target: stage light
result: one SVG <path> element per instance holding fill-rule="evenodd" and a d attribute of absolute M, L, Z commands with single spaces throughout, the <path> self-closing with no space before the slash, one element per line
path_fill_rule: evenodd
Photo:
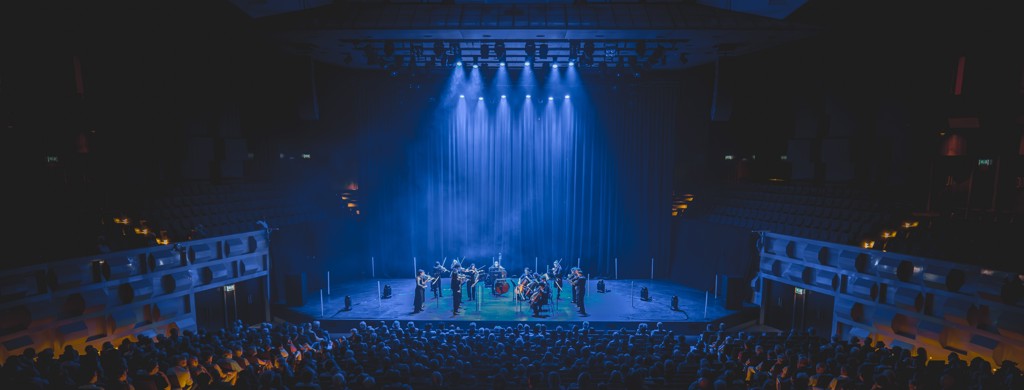
<path fill-rule="evenodd" d="M 506 99 L 506 95 L 501 95 L 501 99 Z"/>
<path fill-rule="evenodd" d="M 459 97 L 460 99 L 464 99 L 465 97 L 465 95 L 460 94 Z"/>
<path fill-rule="evenodd" d="M 479 64 L 474 64 L 471 66 L 475 69 L 478 69 L 479 68 Z"/>
<path fill-rule="evenodd" d="M 568 94 L 567 93 L 564 97 L 564 99 L 570 99 L 570 95 Z"/>
<path fill-rule="evenodd" d="M 648 63 L 658 63 L 664 66 L 666 62 L 665 49 L 659 45 L 654 48 L 652 55 L 648 59 Z"/>
<path fill-rule="evenodd" d="M 499 67 L 505 67 L 506 65 L 506 63 L 504 62 L 500 62 L 499 65 Z"/>
<path fill-rule="evenodd" d="M 643 57 L 646 53 L 646 45 L 644 41 L 638 41 L 635 46 L 637 55 L 639 57 Z"/>
<path fill-rule="evenodd" d="M 478 101 L 482 101 L 485 99 L 482 97 L 478 97 Z"/>
<path fill-rule="evenodd" d="M 490 46 L 485 43 L 480 46 L 480 57 L 485 59 L 489 58 Z"/>
<path fill-rule="evenodd" d="M 549 101 L 553 101 L 553 97 L 550 97 L 549 95 L 548 99 Z"/>
<path fill-rule="evenodd" d="M 531 64 L 531 62 L 529 61 L 525 61 L 524 63 L 524 67 L 529 67 Z"/>
<path fill-rule="evenodd" d="M 525 99 L 530 99 L 532 96 L 529 94 L 528 93 L 525 97 L 527 98 Z"/>
<path fill-rule="evenodd" d="M 573 67 L 575 64 L 575 62 L 573 61 L 569 61 L 568 64 L 569 67 Z"/>
<path fill-rule="evenodd" d="M 496 42 L 494 45 L 494 51 L 499 60 L 500 61 L 504 61 L 506 57 L 506 48 L 504 42 Z"/>
<path fill-rule="evenodd" d="M 558 64 L 556 63 L 554 63 L 551 65 L 553 69 L 557 69 L 558 68 Z"/>
<path fill-rule="evenodd" d="M 462 61 L 457 61 L 456 64 L 456 66 L 461 67 L 463 65 Z"/>

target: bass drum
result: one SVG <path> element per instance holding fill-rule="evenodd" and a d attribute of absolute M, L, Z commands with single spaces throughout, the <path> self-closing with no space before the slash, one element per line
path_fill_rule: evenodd
<path fill-rule="evenodd" d="M 492 288 L 494 295 L 502 295 L 508 292 L 510 288 L 509 283 L 504 279 L 496 279 Z"/>

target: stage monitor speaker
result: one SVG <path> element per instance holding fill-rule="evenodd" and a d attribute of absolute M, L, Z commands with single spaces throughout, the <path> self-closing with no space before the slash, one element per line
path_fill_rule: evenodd
<path fill-rule="evenodd" d="M 750 289 L 748 284 L 743 277 L 721 275 L 719 283 L 720 290 L 720 296 L 725 298 L 725 308 L 729 310 L 736 310 L 741 309 L 745 298 L 749 295 Z"/>
<path fill-rule="evenodd" d="M 305 302 L 306 288 L 306 273 L 294 273 L 286 275 L 285 284 L 285 298 L 287 306 L 303 306 Z"/>

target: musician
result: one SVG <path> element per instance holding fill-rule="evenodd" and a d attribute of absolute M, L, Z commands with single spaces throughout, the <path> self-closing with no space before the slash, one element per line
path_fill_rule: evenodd
<path fill-rule="evenodd" d="M 549 293 L 547 290 L 547 286 L 546 282 L 541 284 L 537 285 L 536 290 L 530 297 L 530 306 L 533 311 L 533 317 L 541 317 L 540 313 L 543 307 L 547 302 L 548 297 Z"/>
<path fill-rule="evenodd" d="M 480 278 L 480 270 L 475 267 L 475 263 L 472 263 L 465 271 L 467 278 L 468 300 L 466 301 L 474 301 L 476 298 L 475 287 L 478 282 Z"/>
<path fill-rule="evenodd" d="M 431 285 L 431 290 L 433 293 L 435 298 L 443 297 L 443 289 L 441 286 L 441 279 L 443 274 L 448 271 L 441 263 L 435 261 L 435 263 L 431 277 L 433 278 L 433 282 Z"/>
<path fill-rule="evenodd" d="M 427 275 L 423 269 L 418 269 L 417 276 L 415 279 L 416 283 L 414 303 L 414 314 L 423 311 L 423 308 L 425 300 L 425 291 L 428 284 L 432 284 L 431 278 Z"/>
<path fill-rule="evenodd" d="M 492 265 L 488 268 L 488 272 L 490 277 L 487 283 L 491 286 L 493 286 L 494 280 L 506 278 L 506 270 L 501 266 L 499 261 L 495 260 Z"/>
<path fill-rule="evenodd" d="M 571 303 L 577 303 L 576 299 L 578 295 L 577 292 L 577 285 L 576 283 L 578 267 L 572 267 L 567 278 L 569 280 L 571 287 Z"/>
<path fill-rule="evenodd" d="M 556 300 L 560 300 L 560 296 L 562 289 L 563 285 L 562 278 L 562 268 L 560 264 L 560 260 L 556 260 L 553 264 L 551 271 L 551 277 L 552 277 L 556 292 Z"/>
<path fill-rule="evenodd" d="M 579 313 L 584 316 L 588 315 L 587 314 L 585 308 L 585 299 L 587 287 L 586 285 L 587 281 L 587 277 L 583 274 L 582 269 L 576 268 L 575 272 L 577 275 L 574 282 L 574 286 L 576 296 L 575 300 L 579 309 Z"/>
<path fill-rule="evenodd" d="M 465 276 L 460 273 L 461 272 L 456 271 L 457 263 L 453 261 L 453 268 L 451 272 L 451 282 L 450 284 L 452 292 L 453 310 L 453 316 L 459 314 L 461 304 L 462 290 L 462 286 Z"/>
<path fill-rule="evenodd" d="M 522 275 L 520 276 L 517 289 L 517 292 L 520 296 L 520 300 L 527 300 L 531 297 L 529 291 L 533 281 L 532 276 L 532 272 L 529 267 L 525 267 Z"/>

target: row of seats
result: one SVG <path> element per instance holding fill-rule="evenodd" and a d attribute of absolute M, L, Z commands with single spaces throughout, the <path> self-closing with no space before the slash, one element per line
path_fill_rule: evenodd
<path fill-rule="evenodd" d="M 116 249 L 125 249 L 142 245 L 153 245 L 157 243 L 155 238 L 165 237 L 173 241 L 179 241 L 244 232 L 260 228 L 256 221 L 264 221 L 275 227 L 285 226 L 318 220 L 323 217 L 310 202 L 290 202 L 286 191 L 266 183 L 237 183 L 221 185 L 206 183 L 190 183 L 162 190 L 158 194 L 143 197 L 114 214 L 104 217 L 110 220 L 116 217 L 129 217 L 135 227 L 142 220 L 151 233 L 141 241 L 135 237 L 125 237 Z M 127 236 L 123 232 L 107 231 L 105 237 Z"/>
<path fill-rule="evenodd" d="M 887 223 L 895 220 L 899 207 L 871 199 L 865 191 L 850 188 L 834 187 L 813 187 L 805 185 L 772 184 L 732 182 L 714 190 L 712 195 L 700 197 L 704 205 L 698 204 L 693 208 L 697 215 L 703 214 L 712 222 L 756 230 L 764 230 L 818 240 L 855 245 L 865 238 L 879 235 Z"/>

